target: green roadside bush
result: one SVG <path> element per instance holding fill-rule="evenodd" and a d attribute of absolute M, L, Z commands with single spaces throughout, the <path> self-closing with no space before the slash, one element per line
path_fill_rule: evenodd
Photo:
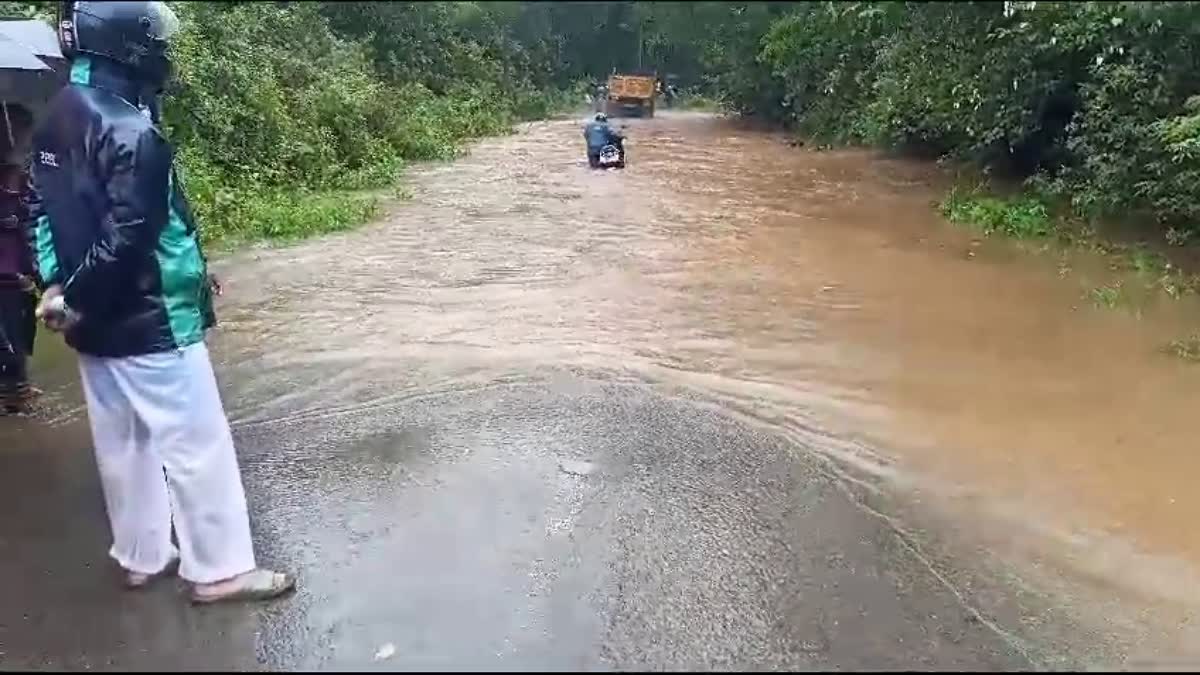
<path fill-rule="evenodd" d="M 1046 237 L 1053 232 L 1052 221 L 1047 205 L 1036 198 L 1028 195 L 1008 199 L 992 196 L 956 187 L 941 204 L 941 212 L 950 221 L 975 227 L 987 235 L 1000 234 L 1022 239 Z"/>

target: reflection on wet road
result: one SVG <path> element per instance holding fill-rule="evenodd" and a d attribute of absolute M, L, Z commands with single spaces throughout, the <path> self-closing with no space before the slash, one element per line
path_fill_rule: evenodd
<path fill-rule="evenodd" d="M 932 213 L 939 180 L 928 168 L 855 152 L 810 153 L 710 116 L 670 114 L 629 124 L 630 164 L 624 172 L 594 173 L 585 166 L 576 122 L 541 123 L 481 144 L 460 162 L 423 168 L 413 177 L 415 195 L 371 227 L 286 249 L 241 253 L 223 262 L 228 292 L 214 346 L 264 558 L 299 570 L 304 588 L 295 598 L 266 608 L 190 609 L 169 588 L 128 596 L 113 589 L 102 554 L 107 538 L 81 411 L 66 368 L 51 375 L 48 415 L 0 430 L 0 667 L 183 668 L 1012 668 L 1111 665 L 1165 645 L 1187 651 L 1176 625 L 1192 615 L 1191 562 L 1200 561 L 1200 537 L 1189 524 L 1200 503 L 1189 481 L 1200 470 L 1184 415 L 1200 390 L 1195 374 L 1158 354 L 1157 346 L 1187 327 L 1180 307 L 1152 309 L 1140 318 L 1091 311 L 1046 262 L 947 228 Z"/>

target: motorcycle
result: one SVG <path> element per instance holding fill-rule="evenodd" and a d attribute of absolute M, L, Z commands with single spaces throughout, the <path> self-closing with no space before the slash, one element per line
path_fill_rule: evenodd
<path fill-rule="evenodd" d="M 668 108 L 673 108 L 678 96 L 678 92 L 674 85 L 669 85 L 665 88 L 664 95 L 665 102 Z"/>
<path fill-rule="evenodd" d="M 610 168 L 624 168 L 625 162 L 623 153 L 617 145 L 613 144 L 608 144 L 601 148 L 599 155 L 598 166 L 605 169 Z"/>

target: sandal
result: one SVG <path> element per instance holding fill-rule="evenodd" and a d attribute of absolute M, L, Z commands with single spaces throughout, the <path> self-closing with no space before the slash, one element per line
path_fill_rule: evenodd
<path fill-rule="evenodd" d="M 34 399 L 42 395 L 42 391 L 27 383 L 23 383 L 9 388 L 0 389 L 0 406 L 6 414 L 17 415 L 24 415 L 29 413 Z"/>
<path fill-rule="evenodd" d="M 174 557 L 162 570 L 156 573 L 152 574 L 141 573 L 124 570 L 124 581 L 126 589 L 131 590 L 139 590 L 147 587 L 153 582 L 174 575 L 178 569 L 180 560 Z"/>
<path fill-rule="evenodd" d="M 214 593 L 205 593 L 193 590 L 191 599 L 194 604 L 210 604 L 219 602 L 264 601 L 277 598 L 295 589 L 295 579 L 288 574 L 258 569 L 239 576 L 236 585 L 232 590 Z"/>

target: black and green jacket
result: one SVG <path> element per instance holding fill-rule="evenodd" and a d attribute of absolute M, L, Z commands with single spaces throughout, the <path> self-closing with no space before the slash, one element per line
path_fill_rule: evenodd
<path fill-rule="evenodd" d="M 66 335 L 67 342 L 80 353 L 102 357 L 122 357 L 180 349 L 203 340 L 205 331 L 215 323 L 205 261 L 187 202 L 175 177 L 172 148 L 139 105 L 138 84 L 120 65 L 99 59 L 79 58 L 72 63 L 71 82 L 52 101 L 34 139 L 33 180 L 42 202 L 35 233 L 39 275 L 45 285 L 62 284 L 67 305 L 83 317 Z"/>

